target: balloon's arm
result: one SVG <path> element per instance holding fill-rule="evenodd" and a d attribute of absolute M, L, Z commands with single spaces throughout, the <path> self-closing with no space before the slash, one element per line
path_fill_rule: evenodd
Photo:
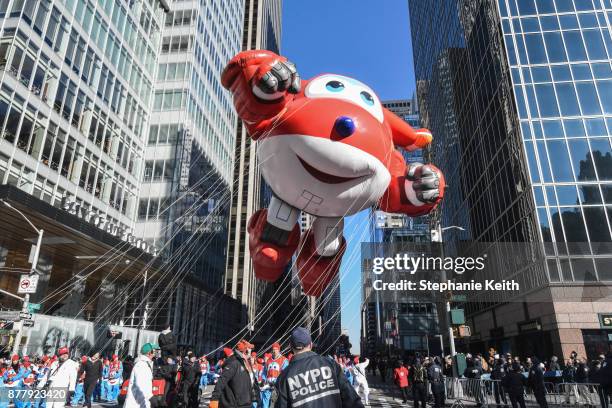
<path fill-rule="evenodd" d="M 286 105 L 293 99 L 293 95 L 299 92 L 301 81 L 294 65 L 285 58 L 267 50 L 251 50 L 242 52 L 233 57 L 225 68 L 221 76 L 222 85 L 232 93 L 234 105 L 238 115 L 245 123 L 252 138 L 256 139 L 263 129 L 283 112 Z"/>
<path fill-rule="evenodd" d="M 437 203 L 424 203 L 416 205 L 411 202 L 402 191 L 406 188 L 406 182 L 404 177 L 397 177 L 393 178 L 388 189 L 380 200 L 379 205 L 382 211 L 393 213 L 399 213 L 414 217 L 423 216 L 428 214 L 436 207 Z"/>
<path fill-rule="evenodd" d="M 391 128 L 394 145 L 404 148 L 405 150 L 412 151 L 426 147 L 432 142 L 432 134 L 426 129 L 413 129 L 408 123 L 386 108 L 383 108 L 385 121 L 388 123 Z"/>
<path fill-rule="evenodd" d="M 414 217 L 425 215 L 429 213 L 439 204 L 443 197 L 445 188 L 444 176 L 438 168 L 430 164 L 425 165 L 418 163 L 414 163 L 407 166 L 401 154 L 397 150 L 392 157 L 390 166 L 391 180 L 389 186 L 378 203 L 382 211 L 393 213 L 402 213 Z"/>

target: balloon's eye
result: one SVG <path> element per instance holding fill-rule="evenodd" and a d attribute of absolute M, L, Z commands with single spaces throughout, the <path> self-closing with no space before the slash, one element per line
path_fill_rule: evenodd
<path fill-rule="evenodd" d="M 333 92 L 339 92 L 343 90 L 345 86 L 344 85 L 342 82 L 336 80 L 332 80 L 332 81 L 327 82 L 326 87 L 327 90 Z"/>
<path fill-rule="evenodd" d="M 375 102 L 373 96 L 369 93 L 365 91 L 361 91 L 360 95 L 363 101 L 367 104 L 371 106 L 373 106 Z"/>

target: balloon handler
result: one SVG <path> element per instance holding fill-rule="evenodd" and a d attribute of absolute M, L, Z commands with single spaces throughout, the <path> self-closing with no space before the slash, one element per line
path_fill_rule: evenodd
<path fill-rule="evenodd" d="M 411 151 L 425 147 L 431 143 L 431 133 L 425 129 L 415 129 L 384 107 L 371 89 L 359 81 L 340 75 L 324 74 L 309 80 L 301 80 L 294 65 L 285 58 L 264 49 L 240 52 L 231 60 L 222 73 L 222 85 L 232 93 L 235 109 L 245 125 L 251 138 L 258 141 L 257 156 L 262 175 L 274 193 L 269 206 L 253 214 L 248 223 L 249 245 L 256 275 L 260 279 L 273 282 L 281 276 L 296 251 L 296 264 L 303 289 L 307 295 L 319 296 L 337 273 L 346 245 L 343 235 L 343 218 L 376 204 L 385 212 L 401 213 L 416 217 L 430 213 L 443 197 L 445 185 L 443 174 L 435 166 L 416 163 L 407 166 L 402 155 L 395 146 Z M 311 229 L 300 236 L 298 218 L 300 211 L 313 215 L 315 219 Z"/>

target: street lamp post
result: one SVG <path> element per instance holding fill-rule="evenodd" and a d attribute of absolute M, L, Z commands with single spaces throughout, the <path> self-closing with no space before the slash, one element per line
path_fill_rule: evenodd
<path fill-rule="evenodd" d="M 31 270 L 29 275 L 35 274 L 38 263 L 44 230 L 36 228 L 34 225 L 21 211 L 14 207 L 6 201 L 2 200 L 3 204 L 16 212 L 36 231 L 38 235 L 33 257 Z M 13 353 L 18 355 L 20 345 L 23 335 L 23 330 L 24 328 L 23 323 L 20 319 L 19 324 L 19 329 L 17 332 L 13 346 Z M 22 309 L 22 313 L 29 313 L 28 306 L 29 304 L 30 294 L 26 293 L 23 298 Z"/>
<path fill-rule="evenodd" d="M 451 321 L 451 306 L 450 299 L 447 298 L 445 301 L 446 312 L 447 316 L 447 322 L 449 338 L 449 342 L 451 357 L 456 355 L 454 335 L 453 333 Z M 457 229 L 461 231 L 465 231 L 464 227 L 456 226 L 450 226 L 442 228 L 439 222 L 436 229 L 431 231 L 431 238 L 432 242 L 436 242 L 443 243 L 443 237 L 442 232 L 451 229 Z M 442 268 L 441 274 L 442 279 L 440 280 L 446 281 L 446 271 Z"/>

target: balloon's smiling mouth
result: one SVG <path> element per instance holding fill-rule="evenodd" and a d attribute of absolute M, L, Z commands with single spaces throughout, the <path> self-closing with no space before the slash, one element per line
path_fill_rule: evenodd
<path fill-rule="evenodd" d="M 324 183 L 331 184 L 338 184 L 358 179 L 365 176 L 346 177 L 338 176 L 326 173 L 319 170 L 313 167 L 300 157 L 296 155 L 301 164 L 308 173 L 316 179 Z"/>

